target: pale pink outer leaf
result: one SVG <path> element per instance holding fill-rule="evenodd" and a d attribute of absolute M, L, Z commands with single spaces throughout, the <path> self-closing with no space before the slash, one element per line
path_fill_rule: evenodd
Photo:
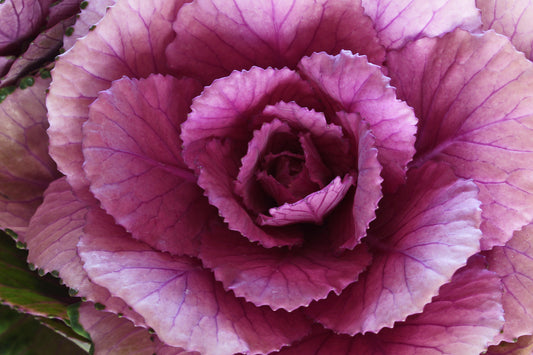
<path fill-rule="evenodd" d="M 470 31 L 478 29 L 481 25 L 479 12 L 475 5 L 475 0 L 362 0 L 365 12 L 373 21 L 382 44 L 389 49 L 400 48 L 412 40 L 424 37 L 435 37 L 451 31 L 458 27 Z"/>
<path fill-rule="evenodd" d="M 149 331 L 145 328 L 139 327 L 135 327 L 133 323 L 124 318 L 119 318 L 116 314 L 95 309 L 95 304 L 91 302 L 84 302 L 79 309 L 79 322 L 89 334 L 94 347 L 94 353 L 101 355 L 128 354 L 150 355 L 154 354 L 155 344 L 151 341 Z"/>
<path fill-rule="evenodd" d="M 403 50 L 390 53 L 388 60 L 392 83 L 398 90 L 398 95 L 414 108 L 420 121 L 416 147 L 415 166 L 429 159 L 445 161 L 451 165 L 458 176 L 474 180 L 480 189 L 479 197 L 482 202 L 482 249 L 489 249 L 495 245 L 502 245 L 511 238 L 513 232 L 533 220 L 533 140 L 533 64 L 524 58 L 523 54 L 516 51 L 507 39 L 493 32 L 476 35 L 459 30 L 438 39 L 423 39 L 406 46 Z"/>
<path fill-rule="evenodd" d="M 153 352 L 157 355 L 203 355 L 198 352 L 194 351 L 187 351 L 181 348 L 174 347 L 166 344 L 160 340 L 156 337 L 154 341 L 155 343 L 155 352 Z"/>
<path fill-rule="evenodd" d="M 177 79 L 171 76 L 152 75 L 145 79 L 122 78 L 114 82 L 110 89 L 101 92 L 90 108 L 89 117 L 83 128 L 83 151 L 85 159 L 84 169 L 90 184 L 90 189 L 106 211 L 135 238 L 143 241 L 157 249 L 179 255 L 196 255 L 199 247 L 199 239 L 209 219 L 217 216 L 203 195 L 203 191 L 197 186 L 195 174 L 184 164 L 181 153 L 180 124 L 186 119 L 192 98 L 201 92 L 200 84 L 192 79 Z"/>
<path fill-rule="evenodd" d="M 211 273 L 203 268 L 198 261 L 184 256 L 178 257 L 155 251 L 144 244 L 134 240 L 106 214 L 102 210 L 94 209 L 89 212 L 85 229 L 77 248 L 92 281 L 106 288 L 114 295 L 121 297 L 137 312 L 145 318 L 147 324 L 155 330 L 161 340 L 170 345 L 193 351 L 198 351 L 204 355 L 223 354 L 230 354 L 239 352 L 268 353 L 303 337 L 309 330 L 310 323 L 298 312 L 273 311 L 267 307 L 260 308 L 235 297 L 232 293 L 224 291 L 222 285 L 218 284 Z"/>
<path fill-rule="evenodd" d="M 503 343 L 496 345 L 491 346 L 486 350 L 488 351 L 482 355 L 529 355 L 533 353 L 533 336 L 529 335 L 530 336 L 523 336 L 515 340 L 518 340 L 512 343 Z"/>
<path fill-rule="evenodd" d="M 301 247 L 290 250 L 278 248 L 267 249 L 251 243 L 236 232 L 229 231 L 222 225 L 203 238 L 200 256 L 205 266 L 213 270 L 216 279 L 222 282 L 225 288 L 234 292 L 238 297 L 242 297 L 258 306 L 266 305 L 275 310 L 280 308 L 292 311 L 299 307 L 306 306 L 313 300 L 323 299 L 333 290 L 337 295 L 349 284 L 357 280 L 358 276 L 371 261 L 371 255 L 363 244 L 353 250 L 339 254 L 328 245 L 328 240 L 324 239 L 307 242 Z"/>
<path fill-rule="evenodd" d="M 96 25 L 105 15 L 109 7 L 114 6 L 117 0 L 89 0 L 86 8 L 82 9 L 74 25 L 72 26 L 73 30 L 72 34 L 68 36 L 65 35 L 63 39 L 63 48 L 66 50 L 70 49 L 75 43 L 79 39 L 85 36 L 89 33 L 91 26 Z"/>
<path fill-rule="evenodd" d="M 457 269 L 465 265 L 468 257 L 479 251 L 480 229 L 480 210 L 477 198 L 478 189 L 473 182 L 457 178 L 446 164 L 432 162 L 419 169 L 410 169 L 407 184 L 394 195 L 386 196 L 378 211 L 377 223 L 373 226 L 367 240 L 373 248 L 373 262 L 357 282 L 345 289 L 340 296 L 331 296 L 310 306 L 307 313 L 333 331 L 353 335 L 360 332 L 375 332 L 384 327 L 392 327 L 395 321 L 403 321 L 408 315 L 422 311 L 423 307 L 437 294 L 439 287 L 446 283 Z"/>
<path fill-rule="evenodd" d="M 43 23 L 48 13 L 48 8 L 52 0 L 6 0 L 0 7 L 0 54 L 4 49 L 9 49 L 13 45 L 20 45 L 18 42 L 35 33 Z"/>
<path fill-rule="evenodd" d="M 53 80 L 47 100 L 50 125 L 48 132 L 50 139 L 50 153 L 71 184 L 76 188 L 88 184 L 82 169 L 83 157 L 81 149 L 82 133 L 82 125 L 88 119 L 89 105 L 96 99 L 98 92 L 109 88 L 112 81 L 120 78 L 124 75 L 137 78 L 145 77 L 152 73 L 163 73 L 167 71 L 164 49 L 174 36 L 171 25 L 183 1 L 147 0 L 125 0 L 110 9 L 108 13 L 95 29 L 89 33 L 84 41 L 78 41 L 76 45 L 58 60 L 52 74 Z"/>
<path fill-rule="evenodd" d="M 248 69 L 253 66 L 281 68 L 287 66 L 293 70 L 301 57 L 321 50 L 335 55 L 343 48 L 366 55 L 375 63 L 381 64 L 384 52 L 377 39 L 375 31 L 369 18 L 363 14 L 360 0 L 325 0 L 311 1 L 301 0 L 265 1 L 253 2 L 246 0 L 199 0 L 183 7 L 174 23 L 174 29 L 178 35 L 166 52 L 172 67 L 179 73 L 201 79 L 206 84 L 217 78 L 226 76 L 234 70 Z"/>
<path fill-rule="evenodd" d="M 407 104 L 397 99 L 395 89 L 389 86 L 389 79 L 383 75 L 379 67 L 367 62 L 366 58 L 343 50 L 338 56 L 331 56 L 325 53 L 317 53 L 302 59 L 298 66 L 299 71 L 322 95 L 324 100 L 333 106 L 333 110 L 359 114 L 368 125 L 375 137 L 379 162 L 383 165 L 384 190 L 389 192 L 395 190 L 405 182 L 406 165 L 412 158 L 415 152 L 414 147 L 417 120 L 412 110 Z"/>
<path fill-rule="evenodd" d="M 90 335 L 94 346 L 94 353 L 100 355 L 115 355 L 122 354 L 151 355 L 155 354 L 164 355 L 199 355 L 195 352 L 188 352 L 180 348 L 176 348 L 164 345 L 153 335 L 145 328 L 137 327 L 131 322 L 125 318 L 120 318 L 115 314 L 95 309 L 94 303 L 90 302 L 84 302 L 79 309 L 79 322 Z"/>
<path fill-rule="evenodd" d="M 521 336 L 533 334 L 533 247 L 532 243 L 533 229 L 533 225 L 529 224 L 520 231 L 514 233 L 513 238 L 509 240 L 505 246 L 496 246 L 488 253 L 489 269 L 495 272 L 501 277 L 504 289 L 503 301 L 503 305 L 506 316 L 506 322 L 504 328 L 504 332 L 498 340 L 510 342 Z"/>
<path fill-rule="evenodd" d="M 45 194 L 43 204 L 38 208 L 30 222 L 26 238 L 26 242 L 29 250 L 28 261 L 46 273 L 57 271 L 65 285 L 76 291 L 76 296 L 85 298 L 105 305 L 107 310 L 117 313 L 122 313 L 137 324 L 144 324 L 144 320 L 134 312 L 130 311 L 127 305 L 120 298 L 112 297 L 106 289 L 91 282 L 82 267 L 82 262 L 77 253 L 76 247 L 80 237 L 83 233 L 83 229 L 88 208 L 97 203 L 88 191 L 81 191 L 74 192 L 64 177 L 51 183 Z"/>
<path fill-rule="evenodd" d="M 476 6 L 481 10 L 482 28 L 484 30 L 492 29 L 499 33 L 508 37 L 516 48 L 524 53 L 531 61 L 533 58 L 533 1 L 529 0 L 476 0 Z"/>
<path fill-rule="evenodd" d="M 331 355 L 442 355 L 478 354 L 487 348 L 488 344 L 499 331 L 504 322 L 501 304 L 501 291 L 498 277 L 492 272 L 486 270 L 482 257 L 476 256 L 470 261 L 468 266 L 458 271 L 453 277 L 450 283 L 441 287 L 438 295 L 424 308 L 423 313 L 409 316 L 406 321 L 396 323 L 392 329 L 386 328 L 378 333 L 359 334 L 353 337 L 334 334 L 330 331 L 318 330 L 305 340 L 276 354 L 283 355 Z"/>
<path fill-rule="evenodd" d="M 259 214 L 259 222 L 261 225 L 280 226 L 297 223 L 307 223 L 322 224 L 325 218 L 339 203 L 353 185 L 353 178 L 348 175 L 343 178 L 339 177 L 334 178 L 328 185 L 318 191 L 312 193 L 300 200 L 293 203 L 286 203 L 281 206 L 269 209 L 270 216 Z"/>
<path fill-rule="evenodd" d="M 0 229 L 10 228 L 16 232 L 23 234 L 33 213 L 42 201 L 42 195 L 49 183 L 59 175 L 52 160 L 48 155 L 48 139 L 46 135 L 46 129 L 48 125 L 46 118 L 45 97 L 45 91 L 51 80 L 36 77 L 34 85 L 23 90 L 19 89 L 8 95 L 6 99 L 0 103 Z"/>

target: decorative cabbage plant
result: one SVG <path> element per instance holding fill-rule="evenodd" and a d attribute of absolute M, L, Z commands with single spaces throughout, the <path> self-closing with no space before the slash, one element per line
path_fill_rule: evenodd
<path fill-rule="evenodd" d="M 92 0 L 79 3 L 80 13 L 63 24 L 63 53 L 51 64 L 58 48 L 43 54 L 6 82 L 1 111 L 0 227 L 17 239 L 19 247 L 27 248 L 29 265 L 59 278 L 82 303 L 71 297 L 57 302 L 68 315 L 55 315 L 79 334 L 63 333 L 80 344 L 90 337 L 95 354 L 481 354 L 528 354 L 533 348 L 533 161 L 533 3 L 516 0 L 282 0 L 277 1 L 219 0 Z M 3 51 L 18 51 L 11 68 L 23 57 L 21 40 L 34 36 L 42 21 L 38 25 L 21 29 Z M 38 310 L 2 296 L 4 303 L 42 317 Z M 16 14 L 4 16 L 3 11 L 20 3 L 8 0 L 0 6 L 7 27 Z M 36 1 L 43 17 L 50 4 Z M 30 2 L 19 1 L 25 12 Z"/>

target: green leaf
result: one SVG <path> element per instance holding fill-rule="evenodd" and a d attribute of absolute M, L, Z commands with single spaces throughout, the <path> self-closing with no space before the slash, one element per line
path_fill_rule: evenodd
<path fill-rule="evenodd" d="M 17 249 L 15 243 L 12 238 L 5 233 L 0 231 L 0 303 L 6 304 L 18 310 L 38 316 L 68 320 L 67 310 L 67 306 L 79 300 L 68 296 L 68 289 L 58 284 L 58 279 L 48 275 L 41 277 L 35 272 L 30 270 L 26 260 L 28 253 L 24 250 Z"/>
<path fill-rule="evenodd" d="M 25 315 L 0 305 L 0 354 L 49 354 L 39 347 L 33 348 L 23 345 L 46 343 L 39 337 L 50 337 L 50 354 L 85 354 L 90 351 L 92 344 L 89 336 L 78 321 L 79 298 L 70 297 L 68 288 L 60 285 L 57 276 L 51 275 L 45 275 L 39 270 L 35 270 L 35 266 L 27 263 L 27 252 L 19 248 L 16 234 L 11 231 L 4 232 L 0 229 L 0 302 L 17 310 L 29 314 Z M 16 334 L 17 327 L 27 327 L 31 332 L 24 330 L 25 334 Z M 65 352 L 57 350 L 58 346 L 65 347 Z M 72 345 L 76 348 L 70 352 L 66 352 Z"/>
<path fill-rule="evenodd" d="M 86 339 L 90 340 L 90 336 L 85 330 L 79 321 L 79 307 L 81 306 L 81 302 L 79 303 L 73 304 L 68 307 L 67 310 L 68 315 L 71 329 L 75 332 L 80 336 Z"/>
<path fill-rule="evenodd" d="M 88 351 L 88 344 L 83 344 L 77 345 L 66 338 L 45 326 L 31 316 L 26 314 L 21 314 L 5 306 L 0 306 L 0 354 L 5 355 L 54 355 L 58 354 L 81 355 L 87 355 Z M 79 346 L 85 346 L 85 349 Z"/>
<path fill-rule="evenodd" d="M 86 351 L 89 352 L 91 348 L 92 344 L 90 337 L 82 336 L 75 332 L 71 327 L 61 320 L 45 318 L 36 318 L 41 324 L 46 326 L 54 331 L 59 334 L 73 342 Z"/>

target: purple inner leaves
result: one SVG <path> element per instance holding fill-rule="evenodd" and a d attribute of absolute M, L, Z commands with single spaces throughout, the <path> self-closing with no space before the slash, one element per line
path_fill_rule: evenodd
<path fill-rule="evenodd" d="M 375 141 L 366 122 L 355 113 L 345 114 L 326 110 L 326 117 L 312 109 L 329 107 L 332 103 L 322 98 L 310 99 L 311 89 L 297 74 L 286 69 L 280 70 L 254 68 L 249 71 L 235 72 L 226 78 L 217 80 L 193 101 L 192 112 L 183 126 L 184 154 L 185 160 L 199 175 L 199 185 L 204 188 L 211 204 L 218 208 L 219 212 L 232 230 L 238 231 L 252 241 L 257 241 L 266 247 L 301 244 L 306 224 L 323 224 L 326 218 L 341 202 L 352 186 L 356 189 L 352 215 L 349 219 L 355 234 L 354 238 L 340 236 L 337 247 L 354 248 L 375 216 L 374 211 L 381 196 L 381 167 L 376 158 Z M 360 90 L 356 103 L 375 99 L 376 92 L 386 92 L 386 83 L 367 61 L 359 60 L 359 68 L 369 67 L 373 81 Z M 328 83 L 338 80 L 335 73 L 326 73 L 332 76 Z M 214 153 L 224 164 L 213 161 Z M 356 188 L 359 177 L 365 184 Z M 323 61 L 335 59 L 324 54 Z M 409 120 L 407 116 L 398 116 L 400 120 Z M 307 68 L 313 66 L 313 62 L 306 62 Z M 406 136 L 406 147 L 412 137 Z M 295 228 L 267 228 L 290 226 Z"/>

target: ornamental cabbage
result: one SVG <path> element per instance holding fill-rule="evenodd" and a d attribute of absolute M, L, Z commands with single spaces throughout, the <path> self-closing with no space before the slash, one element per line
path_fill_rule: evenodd
<path fill-rule="evenodd" d="M 479 354 L 530 346 L 533 332 L 532 264 L 533 174 L 533 81 L 531 11 L 525 1 L 403 0 L 234 1 L 92 0 L 79 16 L 64 54 L 56 61 L 47 98 L 49 154 L 40 145 L 35 155 L 29 142 L 1 177 L 10 184 L 1 200 L 0 226 L 18 231 L 29 249 L 28 260 L 46 272 L 56 270 L 64 283 L 88 301 L 81 309 L 81 321 L 94 340 L 97 353 L 218 354 Z M 8 197 L 30 186 L 47 186 L 42 203 L 37 189 L 30 208 Z M 35 165 L 48 170 L 50 177 L 35 176 Z M 53 163 L 64 176 L 57 179 Z"/>

